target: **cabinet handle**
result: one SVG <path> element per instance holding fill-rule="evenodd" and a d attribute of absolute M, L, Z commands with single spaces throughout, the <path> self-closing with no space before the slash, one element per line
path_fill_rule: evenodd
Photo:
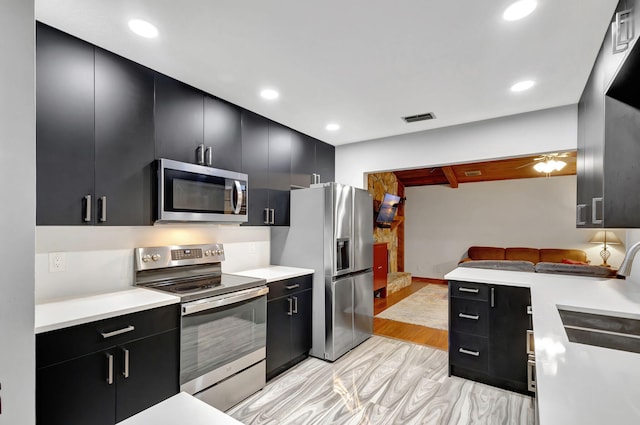
<path fill-rule="evenodd" d="M 316 182 L 316 175 L 314 172 L 311 176 L 310 182 L 311 184 L 315 184 Z"/>
<path fill-rule="evenodd" d="M 128 378 L 130 376 L 129 375 L 130 353 L 128 349 L 122 349 L 124 356 L 124 366 L 122 374 L 123 374 L 124 378 Z"/>
<path fill-rule="evenodd" d="M 463 354 L 479 357 L 480 353 L 477 351 L 468 350 L 460 347 L 458 351 Z"/>
<path fill-rule="evenodd" d="M 321 176 L 320 174 L 316 174 L 316 183 L 319 184 L 321 183 Z"/>
<path fill-rule="evenodd" d="M 289 306 L 289 310 L 287 314 L 290 316 L 292 316 L 293 313 L 292 308 L 292 299 L 290 298 L 286 299 L 288 300 Z"/>
<path fill-rule="evenodd" d="M 103 333 L 103 332 L 100 333 L 103 338 L 105 339 L 119 335 L 135 330 L 135 326 L 130 325 L 126 327 L 121 329 L 110 332 Z"/>
<path fill-rule="evenodd" d="M 527 363 L 527 372 L 528 390 L 532 392 L 536 392 L 535 366 L 535 359 L 531 356 L 529 356 Z"/>
<path fill-rule="evenodd" d="M 205 161 L 205 149 L 204 144 L 199 144 L 196 149 L 196 155 L 195 153 L 196 159 L 196 163 L 200 165 L 204 165 Z"/>
<path fill-rule="evenodd" d="M 107 361 L 107 378 L 106 380 L 109 386 L 113 384 L 113 356 L 112 354 L 108 354 L 106 355 Z"/>
<path fill-rule="evenodd" d="M 107 220 L 107 198 L 106 196 L 102 196 L 100 199 L 101 207 L 101 212 L 100 221 L 102 222 L 106 222 Z"/>
<path fill-rule="evenodd" d="M 491 308 L 494 308 L 495 306 L 495 288 L 491 288 L 490 299 L 490 304 Z"/>
<path fill-rule="evenodd" d="M 264 224 L 269 224 L 269 220 L 270 210 L 268 208 L 264 208 L 265 215 Z"/>
<path fill-rule="evenodd" d="M 298 312 L 298 298 L 294 296 L 295 297 L 292 297 L 294 301 L 293 313 L 297 314 Z"/>
<path fill-rule="evenodd" d="M 85 222 L 90 222 L 91 220 L 91 194 L 87 195 L 84 198 L 86 202 L 85 216 L 84 219 Z"/>
<path fill-rule="evenodd" d="M 209 146 L 207 147 L 206 147 L 204 155 L 204 161 L 205 165 L 210 166 L 212 166 L 212 148 L 213 147 Z"/>
<path fill-rule="evenodd" d="M 615 14 L 615 21 L 611 23 L 612 31 L 612 47 L 613 55 L 627 50 L 629 44 L 634 37 L 633 19 L 632 10 L 628 9 Z"/>
<path fill-rule="evenodd" d="M 535 353 L 534 348 L 534 334 L 533 330 L 526 330 L 526 348 L 527 354 L 532 355 L 536 354 Z"/>
<path fill-rule="evenodd" d="M 479 289 L 475 288 L 472 288 L 460 287 L 457 289 L 461 292 L 465 292 L 478 294 L 479 293 Z"/>
<path fill-rule="evenodd" d="M 461 313 L 459 313 L 459 317 L 464 319 L 479 320 L 479 315 L 472 315 Z"/>
<path fill-rule="evenodd" d="M 288 290 L 296 289 L 297 288 L 301 286 L 298 284 L 294 284 L 292 285 L 291 285 L 284 287 Z"/>
<path fill-rule="evenodd" d="M 533 306 L 529 305 L 526 307 L 526 311 L 527 315 L 532 315 L 532 307 Z"/>
<path fill-rule="evenodd" d="M 597 210 L 596 206 L 597 202 L 603 202 L 603 198 L 601 197 L 594 197 L 596 198 L 592 198 L 592 224 L 600 224 L 604 221 L 602 219 L 598 219 L 597 216 Z"/>
<path fill-rule="evenodd" d="M 576 224 L 579 225 L 584 225 L 586 224 L 586 220 L 582 220 L 582 212 L 585 207 L 586 209 L 586 204 L 578 204 L 576 208 Z"/>
<path fill-rule="evenodd" d="M 275 221 L 275 210 L 273 209 L 269 210 L 271 211 L 271 219 L 269 224 L 272 224 L 273 225 Z"/>

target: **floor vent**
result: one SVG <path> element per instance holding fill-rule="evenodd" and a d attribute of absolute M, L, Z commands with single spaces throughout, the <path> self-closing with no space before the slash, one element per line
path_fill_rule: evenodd
<path fill-rule="evenodd" d="M 480 170 L 475 170 L 471 171 L 465 171 L 464 173 L 466 177 L 472 177 L 479 176 L 482 174 Z"/>
<path fill-rule="evenodd" d="M 425 114 L 421 114 L 410 116 L 402 117 L 403 120 L 408 123 L 411 123 L 420 121 L 431 120 L 436 118 L 434 114 L 432 113 L 423 113 Z"/>

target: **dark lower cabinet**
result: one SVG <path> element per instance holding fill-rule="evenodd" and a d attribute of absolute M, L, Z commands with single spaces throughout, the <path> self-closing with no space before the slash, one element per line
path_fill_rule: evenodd
<path fill-rule="evenodd" d="M 449 312 L 450 316 L 449 345 L 449 374 L 458 376 L 528 395 L 527 366 L 528 357 L 526 349 L 527 331 L 532 329 L 531 317 L 527 310 L 530 305 L 530 292 L 528 288 L 453 281 L 449 281 Z"/>
<path fill-rule="evenodd" d="M 177 393 L 179 385 L 179 312 L 177 306 L 169 306 L 37 335 L 36 342 L 37 357 L 36 388 L 36 416 L 38 425 L 73 425 L 78 424 L 113 425 Z M 101 334 L 133 327 L 132 331 L 105 338 Z"/>
<path fill-rule="evenodd" d="M 271 379 L 306 358 L 311 347 L 311 324 L 312 304 L 311 275 L 269 283 L 270 292 L 268 296 L 267 309 L 267 348 L 266 367 L 267 379 Z"/>

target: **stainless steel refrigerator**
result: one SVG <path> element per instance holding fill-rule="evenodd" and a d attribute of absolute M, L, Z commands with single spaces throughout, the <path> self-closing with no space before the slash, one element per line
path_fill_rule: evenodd
<path fill-rule="evenodd" d="M 309 268 L 314 270 L 313 281 L 312 345 L 310 355 L 332 362 L 371 336 L 373 329 L 373 204 L 371 195 L 364 190 L 336 183 L 325 183 L 308 188 L 291 191 L 291 204 L 290 227 L 271 228 L 271 264 Z"/>

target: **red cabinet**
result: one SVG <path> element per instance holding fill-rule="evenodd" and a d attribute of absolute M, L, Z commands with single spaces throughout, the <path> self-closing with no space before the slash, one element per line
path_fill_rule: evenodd
<path fill-rule="evenodd" d="M 374 268 L 373 272 L 374 278 L 374 293 L 380 290 L 380 295 L 382 298 L 386 298 L 387 288 L 388 259 L 387 243 L 376 243 L 374 246 L 373 264 Z"/>

